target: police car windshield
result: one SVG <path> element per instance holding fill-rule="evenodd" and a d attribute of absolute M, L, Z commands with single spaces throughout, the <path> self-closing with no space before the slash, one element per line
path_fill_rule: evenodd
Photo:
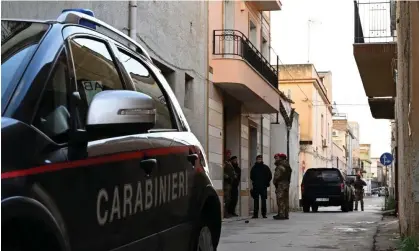
<path fill-rule="evenodd" d="M 23 70 L 35 51 L 41 39 L 48 29 L 50 25 L 43 23 L 37 23 L 21 21 L 15 21 L 1 20 L 1 72 L 2 70 L 1 79 L 1 98 L 3 99 L 6 92 L 13 82 L 18 80 L 23 72 Z"/>

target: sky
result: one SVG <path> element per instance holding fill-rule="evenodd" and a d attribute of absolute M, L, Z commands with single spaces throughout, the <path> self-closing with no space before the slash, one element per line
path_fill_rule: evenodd
<path fill-rule="evenodd" d="M 391 129 L 389 120 L 377 120 L 372 117 L 359 73 L 353 54 L 354 30 L 354 12 L 353 0 L 282 0 L 282 10 L 271 12 L 271 46 L 278 55 L 283 64 L 297 64 L 311 62 L 318 71 L 332 71 L 332 89 L 333 97 L 339 113 L 347 113 L 348 120 L 358 122 L 360 126 L 360 143 L 371 144 L 371 157 L 378 157 L 385 152 L 390 152 L 391 144 Z"/>

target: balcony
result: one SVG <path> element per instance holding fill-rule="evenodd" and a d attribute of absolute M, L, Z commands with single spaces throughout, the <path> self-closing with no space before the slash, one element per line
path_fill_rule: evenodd
<path fill-rule="evenodd" d="M 258 11 L 274 11 L 281 10 L 282 6 L 282 5 L 281 1 L 277 0 L 273 0 L 269 1 L 248 1 L 252 3 Z"/>
<path fill-rule="evenodd" d="M 394 119 L 394 98 L 396 95 L 396 89 L 394 73 L 396 68 L 397 50 L 397 46 L 395 32 L 395 1 L 369 2 L 354 1 L 354 45 L 354 55 L 364 87 L 366 94 L 369 98 L 370 108 L 373 117 L 379 119 Z M 380 98 L 380 100 L 375 99 Z"/>
<path fill-rule="evenodd" d="M 278 86 L 278 67 L 272 66 L 267 58 L 250 41 L 242 32 L 235 30 L 213 30 L 213 58 L 212 63 L 215 74 L 213 80 L 216 85 L 234 97 L 243 102 L 246 110 L 252 113 L 274 113 L 279 111 L 279 99 L 280 101 Z"/>

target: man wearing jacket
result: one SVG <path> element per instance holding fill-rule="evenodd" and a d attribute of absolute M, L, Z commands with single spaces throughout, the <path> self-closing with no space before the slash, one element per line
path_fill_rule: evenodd
<path fill-rule="evenodd" d="M 273 185 L 274 183 L 276 189 L 275 191 L 277 199 L 278 214 L 273 217 L 276 220 L 280 220 L 289 219 L 289 189 L 291 177 L 292 170 L 287 160 L 287 156 L 282 153 L 274 155 L 275 161 L 275 165 L 276 167 L 273 180 Z"/>
<path fill-rule="evenodd" d="M 254 209 L 253 218 L 258 218 L 259 206 L 259 198 L 260 196 L 262 207 L 262 217 L 266 219 L 267 208 L 266 204 L 267 196 L 267 189 L 270 185 L 270 181 L 272 180 L 272 174 L 270 168 L 264 164 L 262 159 L 262 155 L 258 155 L 256 158 L 256 164 L 251 168 L 250 178 L 252 182 L 253 187 L 251 191 L 251 195 L 254 200 Z"/>
<path fill-rule="evenodd" d="M 355 209 L 353 210 L 357 211 L 358 209 L 358 201 L 360 201 L 361 206 L 361 210 L 364 211 L 364 200 L 363 202 L 364 192 L 363 187 L 367 185 L 365 181 L 362 180 L 360 175 L 358 174 L 356 177 L 356 179 L 353 185 L 355 189 Z"/>
<path fill-rule="evenodd" d="M 237 156 L 232 156 L 230 159 L 230 163 L 231 163 L 234 169 L 235 174 L 231 187 L 231 193 L 230 204 L 228 209 L 228 213 L 233 216 L 238 216 L 236 213 L 236 208 L 238 200 L 239 195 L 239 191 L 241 179 L 241 169 L 238 164 L 238 160 Z"/>

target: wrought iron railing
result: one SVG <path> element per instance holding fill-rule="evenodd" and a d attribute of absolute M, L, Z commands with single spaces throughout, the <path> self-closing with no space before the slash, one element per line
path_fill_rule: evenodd
<path fill-rule="evenodd" d="M 391 0 L 383 1 L 378 0 L 374 1 L 368 0 L 354 0 L 354 43 L 380 43 L 395 42 L 395 1 Z"/>
<path fill-rule="evenodd" d="M 272 66 L 267 58 L 270 52 L 268 49 L 266 57 L 260 52 L 242 32 L 235 30 L 227 30 L 213 30 L 213 55 L 232 56 L 239 56 L 245 60 L 269 82 L 273 87 L 278 88 L 278 72 L 279 74 L 278 65 L 279 60 L 277 57 L 277 63 L 276 67 Z"/>

